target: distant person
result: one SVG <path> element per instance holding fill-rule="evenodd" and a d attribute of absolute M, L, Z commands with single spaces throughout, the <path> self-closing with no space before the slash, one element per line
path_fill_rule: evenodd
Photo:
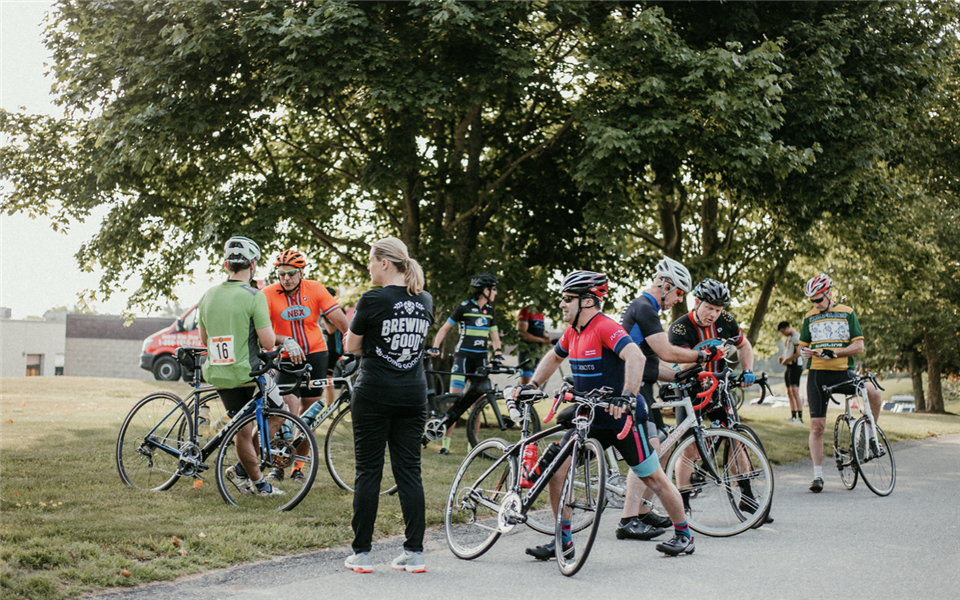
<path fill-rule="evenodd" d="M 814 307 L 804 317 L 800 335 L 801 357 L 810 360 L 807 382 L 807 393 L 810 412 L 810 428 L 809 445 L 814 471 L 814 478 L 810 486 L 810 492 L 820 493 L 824 485 L 822 468 L 823 452 L 823 433 L 825 428 L 827 407 L 830 401 L 830 395 L 822 393 L 821 387 L 852 381 L 856 376 L 853 357 L 863 352 L 864 338 L 856 315 L 852 307 L 834 303 L 832 296 L 832 279 L 824 273 L 807 280 L 803 291 Z M 869 402 L 875 421 L 880 418 L 881 395 L 872 383 L 866 382 L 866 388 Z M 853 394 L 856 386 L 850 383 L 836 389 L 837 393 Z"/>
<path fill-rule="evenodd" d="M 327 372 L 328 384 L 324 389 L 325 404 L 329 406 L 335 399 L 335 392 L 332 382 L 336 367 L 344 353 L 343 344 L 343 340 L 344 332 L 330 321 L 325 315 L 320 318 L 320 326 L 323 331 L 326 344 L 328 351 Z M 327 286 L 327 290 L 331 296 L 336 297 L 336 289 Z M 341 307 L 340 311 L 345 313 Z"/>
<path fill-rule="evenodd" d="M 799 344 L 801 335 L 791 327 L 788 321 L 783 321 L 778 324 L 778 329 L 786 338 L 782 354 L 778 359 L 779 363 L 785 366 L 785 373 L 784 377 L 791 410 L 790 422 L 803 424 L 802 416 L 803 406 L 799 391 L 799 386 L 803 368 Z"/>
<path fill-rule="evenodd" d="M 517 328 L 521 337 L 519 357 L 519 361 L 522 365 L 520 384 L 528 384 L 539 362 L 548 347 L 552 342 L 545 332 L 545 320 L 542 312 L 539 308 L 528 306 L 521 309 L 517 318 Z"/>
<path fill-rule="evenodd" d="M 432 346 L 426 350 L 429 357 L 436 357 L 440 355 L 439 347 L 448 331 L 455 326 L 459 326 L 460 336 L 454 355 L 453 374 L 450 379 L 449 393 L 463 394 L 469 379 L 471 387 L 487 382 L 487 377 L 468 377 L 468 375 L 477 373 L 487 365 L 488 347 L 493 347 L 495 363 L 502 361 L 502 347 L 493 304 L 497 294 L 498 279 L 493 275 L 486 272 L 472 276 L 470 283 L 474 290 L 472 297 L 459 305 L 437 332 Z M 442 421 L 447 427 L 439 454 L 444 455 L 449 454 L 452 432 L 460 415 L 470 406 L 458 401 L 448 412 Z"/>
<path fill-rule="evenodd" d="M 373 285 L 382 287 L 364 293 L 359 300 L 345 340 L 345 350 L 350 353 L 363 353 L 351 403 L 356 461 L 352 554 L 345 562 L 346 567 L 358 573 L 372 573 L 370 553 L 378 507 L 386 445 L 389 451 L 405 526 L 405 536 L 402 553 L 391 565 L 394 570 L 418 573 L 427 571 L 423 556 L 423 541 L 425 530 L 425 503 L 421 472 L 421 441 L 426 420 L 427 387 L 422 359 L 427 333 L 433 322 L 432 296 L 424 290 L 424 274 L 418 262 L 409 256 L 407 248 L 401 240 L 391 237 L 379 240 L 371 246 L 368 268 Z"/>
<path fill-rule="evenodd" d="M 263 289 L 269 308 L 271 319 L 278 343 L 283 345 L 285 357 L 295 364 L 300 364 L 305 361 L 311 365 L 310 380 L 321 379 L 327 376 L 328 352 L 323 332 L 318 323 L 320 316 L 326 316 L 342 332 L 347 331 L 348 323 L 346 316 L 326 287 L 318 281 L 303 278 L 303 270 L 307 264 L 305 257 L 298 251 L 290 249 L 280 252 L 274 264 L 280 281 Z M 304 383 L 291 393 L 284 395 L 284 401 L 294 414 L 300 415 L 319 398 L 323 397 L 325 388 L 312 388 Z M 268 477 L 273 480 L 283 480 L 285 471 L 279 467 L 273 469 Z M 280 385 L 296 383 L 294 376 L 281 372 L 279 376 Z M 296 479 L 303 478 L 300 463 L 294 465 L 291 476 Z M 300 454 L 309 453 L 309 443 L 305 442 L 297 449 Z"/>
<path fill-rule="evenodd" d="M 232 417 L 253 398 L 258 389 L 249 373 L 263 365 L 257 355 L 261 349 L 273 349 L 276 343 L 265 294 L 250 285 L 261 256 L 259 246 L 248 238 L 235 235 L 227 241 L 224 248 L 224 266 L 230 275 L 227 281 L 207 291 L 199 302 L 197 320 L 201 344 L 208 348 L 208 356 L 202 367 L 204 380 L 216 387 L 228 415 Z M 267 496 L 282 495 L 283 491 L 271 485 L 263 476 L 253 438 L 254 423 L 252 422 L 239 431 L 236 437 L 238 463 L 226 469 L 226 474 L 242 492 Z M 277 392 L 264 399 L 272 408 L 280 408 L 284 405 Z M 270 424 L 271 430 L 280 429 L 280 419 L 273 418 Z"/>

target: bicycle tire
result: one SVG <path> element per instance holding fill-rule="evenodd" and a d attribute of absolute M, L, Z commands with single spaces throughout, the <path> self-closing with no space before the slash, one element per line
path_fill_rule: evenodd
<path fill-rule="evenodd" d="M 526 514 L 526 524 L 532 529 L 545 535 L 555 535 L 555 518 L 547 494 L 541 492 L 534 505 L 529 508 Z M 537 440 L 538 450 L 538 456 L 542 456 L 550 444 L 561 441 L 565 433 L 564 431 L 560 431 Z M 575 533 L 590 525 L 590 521 L 579 520 L 572 525 Z"/>
<path fill-rule="evenodd" d="M 575 444 L 572 453 L 571 467 L 568 471 L 561 494 L 561 498 L 555 523 L 555 550 L 559 569 L 562 574 L 569 577 L 575 575 L 584 565 L 590 553 L 599 528 L 602 512 L 606 503 L 605 494 L 606 471 L 602 447 L 597 440 L 591 438 L 586 440 L 582 446 Z M 563 529 L 565 522 L 570 522 L 572 551 L 566 553 L 563 543 Z M 589 527 L 585 527 L 579 531 L 573 531 L 573 524 L 581 521 L 589 521 Z"/>
<path fill-rule="evenodd" d="M 834 431 L 834 455 L 842 483 L 849 490 L 853 490 L 857 483 L 859 474 L 858 467 L 853 451 L 853 438 L 850 424 L 853 419 L 844 414 L 837 416 Z"/>
<path fill-rule="evenodd" d="M 356 475 L 356 459 L 351 408 L 347 406 L 333 419 L 327 432 L 324 444 L 326 466 L 334 482 L 342 489 L 353 494 Z M 398 489 L 389 459 L 389 448 L 384 449 L 384 464 L 381 485 L 381 495 L 395 493 Z"/>
<path fill-rule="evenodd" d="M 472 560 L 487 552 L 499 538 L 501 533 L 498 521 L 500 513 L 499 507 L 511 492 L 517 474 L 517 458 L 508 455 L 500 464 L 490 460 L 487 456 L 499 454 L 499 459 L 508 450 L 508 443 L 493 437 L 482 442 L 470 451 L 461 464 L 452 482 L 444 512 L 444 528 L 449 548 L 459 559 Z M 481 503 L 480 499 L 486 500 L 490 505 Z"/>
<path fill-rule="evenodd" d="M 667 476 L 682 494 L 687 493 L 690 498 L 689 525 L 697 532 L 714 537 L 725 537 L 739 534 L 755 525 L 768 514 L 773 492 L 773 473 L 769 461 L 754 441 L 745 435 L 729 429 L 715 428 L 703 431 L 704 445 L 720 480 L 714 480 L 696 448 L 694 435 L 689 435 L 682 440 L 672 454 L 667 466 Z M 738 481 L 751 480 L 752 497 L 743 494 Z M 747 472 L 738 472 L 740 462 L 730 457 L 738 457 L 745 453 L 745 459 L 749 466 Z M 741 500 L 753 509 L 752 513 L 739 509 Z M 695 459 L 684 454 L 694 454 Z"/>
<path fill-rule="evenodd" d="M 193 423 L 187 407 L 177 395 L 167 392 L 155 392 L 138 401 L 124 419 L 117 438 L 115 457 L 118 472 L 124 484 L 140 489 L 156 491 L 168 490 L 180 479 L 179 463 L 180 451 L 191 438 Z"/>
<path fill-rule="evenodd" d="M 284 419 L 291 427 L 289 439 L 283 438 L 283 428 L 271 435 L 269 440 L 270 456 L 262 456 L 262 432 L 257 428 L 256 413 L 251 413 L 231 423 L 224 435 L 216 458 L 215 471 L 218 490 L 225 502 L 248 510 L 273 511 L 288 511 L 297 506 L 309 492 L 316 477 L 318 449 L 316 441 L 310 428 L 296 415 L 285 410 L 263 408 L 264 417 L 269 420 Z M 229 470 L 239 463 L 235 438 L 249 424 L 253 424 L 253 442 L 259 467 L 265 476 L 274 468 L 285 470 L 282 479 L 274 479 L 270 481 L 272 487 L 281 490 L 284 494 L 267 496 L 255 492 L 241 480 L 231 476 Z M 296 454 L 295 444 L 307 442 L 310 450 L 307 454 Z M 298 463 L 301 467 L 302 480 L 291 476 Z"/>
<path fill-rule="evenodd" d="M 757 433 L 750 427 L 739 422 L 733 425 L 732 429 L 746 436 L 754 441 L 759 447 L 764 456 L 769 460 L 764 446 Z M 762 519 L 758 520 L 754 527 L 754 528 L 758 528 L 762 526 L 766 523 L 772 504 L 772 497 L 775 490 L 771 488 L 771 501 Z M 740 510 L 738 505 L 735 509 Z"/>
<path fill-rule="evenodd" d="M 896 482 L 896 466 L 893 452 L 884 433 L 879 426 L 875 425 L 881 453 L 878 457 L 870 448 L 869 442 L 871 438 L 868 431 L 866 417 L 862 417 L 854 424 L 853 433 L 853 450 L 858 470 L 862 479 L 869 489 L 879 496 L 886 496 L 893 492 Z"/>
<path fill-rule="evenodd" d="M 467 432 L 467 437 L 471 447 L 475 447 L 486 439 L 495 438 L 503 439 L 509 444 L 514 444 L 520 441 L 522 433 L 522 423 L 516 423 L 509 418 L 505 400 L 500 399 L 496 400 L 501 417 L 507 429 L 501 429 L 497 420 L 496 413 L 491 406 L 492 399 L 488 396 L 484 396 L 477 401 L 469 413 L 466 426 Z M 542 427 L 540 419 L 534 407 L 530 407 L 531 434 L 539 432 Z"/>
<path fill-rule="evenodd" d="M 738 411 L 742 408 L 745 397 L 745 389 L 737 387 L 732 393 L 735 401 L 735 407 Z"/>

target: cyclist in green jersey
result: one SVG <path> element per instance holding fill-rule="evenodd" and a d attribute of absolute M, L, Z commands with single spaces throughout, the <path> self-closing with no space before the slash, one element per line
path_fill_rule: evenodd
<path fill-rule="evenodd" d="M 260 258 L 259 245 L 247 238 L 235 235 L 227 241 L 224 248 L 224 265 L 230 275 L 227 281 L 207 291 L 199 302 L 198 325 L 201 344 L 208 348 L 207 358 L 202 367 L 204 379 L 217 389 L 228 415 L 232 416 L 249 402 L 258 390 L 250 375 L 251 371 L 262 366 L 258 356 L 261 348 L 272 349 L 276 341 L 265 296 L 250 284 Z M 284 491 L 274 487 L 264 478 L 259 466 L 253 436 L 253 422 L 242 429 L 236 437 L 237 453 L 240 463 L 227 468 L 227 474 L 244 493 L 266 495 L 282 495 Z M 275 381 L 266 401 L 275 408 L 284 407 Z M 271 419 L 270 428 L 275 431 L 282 425 L 279 419 Z M 268 384 L 272 381 L 268 374 Z"/>

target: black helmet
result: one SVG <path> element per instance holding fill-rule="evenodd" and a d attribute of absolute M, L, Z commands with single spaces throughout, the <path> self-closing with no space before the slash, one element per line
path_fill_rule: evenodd
<path fill-rule="evenodd" d="M 498 283 L 497 277 L 489 273 L 481 273 L 474 275 L 471 279 L 471 286 L 478 289 L 495 287 Z"/>
<path fill-rule="evenodd" d="M 702 301 L 715 306 L 726 307 L 729 305 L 731 297 L 728 289 L 724 283 L 708 278 L 697 285 L 693 292 L 694 297 L 698 298 Z"/>
<path fill-rule="evenodd" d="M 562 284 L 562 292 L 580 295 L 585 295 L 590 294 L 602 299 L 606 295 L 608 288 L 608 277 L 603 273 L 590 271 L 578 270 L 572 272 L 566 276 Z"/>

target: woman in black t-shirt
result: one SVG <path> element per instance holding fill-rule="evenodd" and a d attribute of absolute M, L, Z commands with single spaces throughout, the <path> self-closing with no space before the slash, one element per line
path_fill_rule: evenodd
<path fill-rule="evenodd" d="M 426 569 L 422 555 L 425 526 L 425 507 L 421 471 L 421 440 L 426 418 L 426 384 L 422 362 L 426 335 L 433 322 L 432 296 L 424 290 L 424 276 L 420 265 L 408 255 L 406 246 L 398 238 L 383 238 L 372 245 L 368 268 L 373 284 L 382 287 L 366 293 L 359 300 L 344 343 L 346 352 L 363 354 L 352 402 L 356 463 L 353 527 L 355 538 L 352 544 L 354 554 L 347 558 L 344 566 L 356 572 L 371 572 L 370 552 L 379 499 L 385 448 L 389 444 L 390 455 L 406 527 L 402 554 L 393 562 L 392 569 L 423 573 Z"/>

